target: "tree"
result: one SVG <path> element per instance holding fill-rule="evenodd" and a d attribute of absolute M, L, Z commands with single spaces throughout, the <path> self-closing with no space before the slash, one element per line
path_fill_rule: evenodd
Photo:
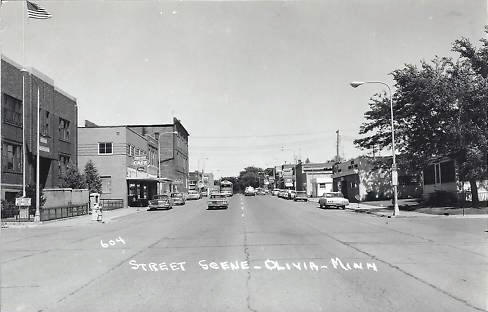
<path fill-rule="evenodd" d="M 84 174 L 86 183 L 86 187 L 88 188 L 90 193 L 102 193 L 102 186 L 101 179 L 96 168 L 94 164 L 90 159 L 86 164 L 84 168 Z"/>
<path fill-rule="evenodd" d="M 60 174 L 61 181 L 60 186 L 61 187 L 65 188 L 82 189 L 86 188 L 86 184 L 84 176 L 81 174 L 76 166 L 70 162 L 67 166 L 66 170 Z"/>
<path fill-rule="evenodd" d="M 446 156 L 456 158 L 458 165 L 458 175 L 461 181 L 469 181 L 473 197 L 473 206 L 478 206 L 477 186 L 475 181 L 487 178 L 487 148 L 488 128 L 487 121 L 488 83 L 484 69 L 488 64 L 488 41 L 482 40 L 484 47 L 477 51 L 465 38 L 454 42 L 453 51 L 464 51 L 458 59 L 436 57 L 430 62 L 421 61 L 420 66 L 409 64 L 392 72 L 395 83 L 396 91 L 393 97 L 394 102 L 395 130 L 397 151 L 405 155 L 411 168 L 423 169 L 432 158 Z M 381 147 L 386 149 L 391 143 L 389 98 L 384 94 L 377 94 L 371 98 L 370 109 L 365 115 L 366 122 L 360 127 L 360 133 L 366 137 L 354 141 L 361 148 Z"/>
<path fill-rule="evenodd" d="M 264 172 L 262 168 L 259 168 L 251 166 L 249 167 L 244 168 L 244 170 L 240 172 L 239 178 L 239 182 L 241 189 L 244 189 L 249 186 L 256 187 L 254 188 L 259 187 L 263 185 L 264 183 Z"/>

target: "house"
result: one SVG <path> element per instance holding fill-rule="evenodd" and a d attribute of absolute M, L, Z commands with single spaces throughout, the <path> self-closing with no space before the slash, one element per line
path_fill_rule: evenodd
<path fill-rule="evenodd" d="M 431 161 L 423 171 L 423 189 L 422 196 L 425 200 L 429 200 L 435 194 L 439 192 L 443 192 L 451 194 L 451 200 L 456 201 L 471 201 L 471 187 L 468 181 L 460 181 L 458 171 L 458 163 L 454 157 L 440 157 Z M 477 181 L 479 201 L 488 201 L 488 179 L 481 181 Z"/>

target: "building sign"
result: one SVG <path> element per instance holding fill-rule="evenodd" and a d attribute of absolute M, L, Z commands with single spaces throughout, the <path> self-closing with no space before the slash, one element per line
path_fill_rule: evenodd
<path fill-rule="evenodd" d="M 20 198 L 16 198 L 15 203 L 16 206 L 31 206 L 31 198 L 21 197 Z"/>
<path fill-rule="evenodd" d="M 133 168 L 127 168 L 126 177 L 128 179 L 152 179 L 156 180 L 158 176 L 150 174 L 146 172 L 139 171 Z"/>
<path fill-rule="evenodd" d="M 134 156 L 133 166 L 134 165 L 136 167 L 144 167 L 148 165 L 148 163 L 147 156 Z"/>
<path fill-rule="evenodd" d="M 49 153 L 50 152 L 50 148 L 49 147 L 40 145 L 39 148 L 39 150 L 45 152 Z"/>

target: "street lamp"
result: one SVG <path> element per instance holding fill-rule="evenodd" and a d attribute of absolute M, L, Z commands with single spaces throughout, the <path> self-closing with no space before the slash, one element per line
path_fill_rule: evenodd
<path fill-rule="evenodd" d="M 393 159 L 392 168 L 392 183 L 394 194 L 394 209 L 393 216 L 399 216 L 399 208 L 397 200 L 398 199 L 397 190 L 398 181 L 397 174 L 397 170 L 395 152 L 395 138 L 394 125 L 393 106 L 393 102 L 391 88 L 388 84 L 380 81 L 354 81 L 349 84 L 354 88 L 356 88 L 364 84 L 379 84 L 383 85 L 387 87 L 389 93 L 390 103 L 391 130 L 392 144 L 392 161 Z"/>
<path fill-rule="evenodd" d="M 154 134 L 157 136 L 158 144 L 158 179 L 162 178 L 161 177 L 161 163 L 160 144 L 160 138 L 162 135 L 169 134 L 176 134 L 179 132 L 175 131 L 171 131 L 173 132 L 165 132 L 161 133 L 157 132 Z M 161 183 L 159 180 L 159 194 L 161 194 Z"/>

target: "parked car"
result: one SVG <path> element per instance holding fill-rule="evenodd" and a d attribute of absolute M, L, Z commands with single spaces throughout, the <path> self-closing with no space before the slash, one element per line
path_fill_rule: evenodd
<path fill-rule="evenodd" d="M 184 205 L 185 203 L 185 198 L 183 194 L 178 192 L 173 192 L 175 193 L 171 193 L 171 199 L 173 200 L 173 204 L 176 205 Z"/>
<path fill-rule="evenodd" d="M 244 191 L 245 196 L 255 196 L 256 194 L 255 189 L 253 187 L 249 186 L 247 188 L 246 186 L 245 193 Z"/>
<path fill-rule="evenodd" d="M 349 201 L 345 198 L 344 198 L 342 193 L 340 192 L 326 192 L 319 200 L 319 204 L 320 208 L 336 207 L 340 208 L 345 209 L 346 206 L 349 205 Z"/>
<path fill-rule="evenodd" d="M 259 195 L 266 195 L 266 193 L 264 189 L 259 188 L 256 190 L 256 194 Z"/>
<path fill-rule="evenodd" d="M 228 207 L 228 202 L 227 197 L 225 194 L 217 193 L 213 193 L 209 196 L 208 201 L 208 209 L 220 208 L 227 209 Z"/>
<path fill-rule="evenodd" d="M 279 195 L 280 198 L 286 199 L 288 197 L 288 193 L 287 190 L 280 190 Z"/>
<path fill-rule="evenodd" d="M 288 193 L 289 195 L 288 199 L 292 199 L 294 200 L 296 196 L 296 191 L 294 190 L 289 190 Z"/>
<path fill-rule="evenodd" d="M 170 196 L 166 194 L 163 194 L 159 195 L 155 195 L 152 200 L 149 200 L 148 206 L 148 210 L 159 209 L 171 209 L 172 207 L 172 200 Z"/>
<path fill-rule="evenodd" d="M 272 193 L 273 196 L 278 196 L 278 195 L 280 191 L 280 189 L 273 189 L 271 193 Z"/>
<path fill-rule="evenodd" d="M 294 201 L 308 201 L 308 199 L 306 191 L 297 191 L 295 196 Z"/>
<path fill-rule="evenodd" d="M 198 191 L 194 190 L 190 190 L 188 191 L 187 200 L 199 200 L 201 197 L 201 195 Z"/>

